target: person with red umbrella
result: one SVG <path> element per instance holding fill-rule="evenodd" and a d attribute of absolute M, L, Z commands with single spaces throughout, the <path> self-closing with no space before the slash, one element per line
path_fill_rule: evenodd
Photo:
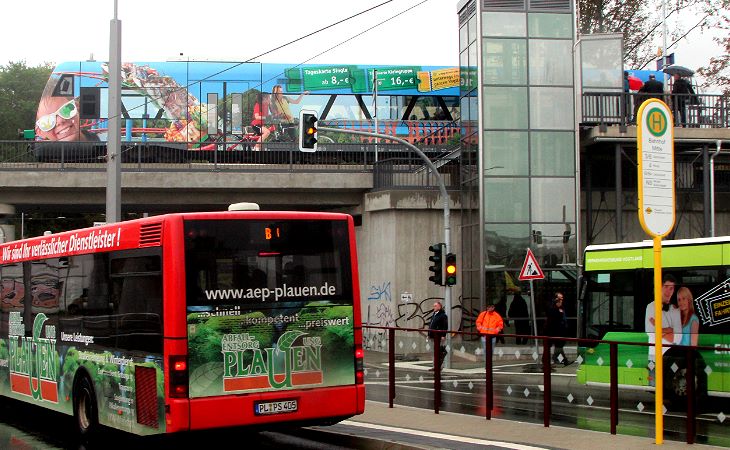
<path fill-rule="evenodd" d="M 641 79 L 635 76 L 629 75 L 628 78 L 629 85 L 629 89 L 633 91 L 638 91 L 643 85 L 644 84 Z"/>
<path fill-rule="evenodd" d="M 630 93 L 635 92 L 641 88 L 644 83 L 637 77 L 630 75 L 628 71 L 624 71 L 623 87 L 625 100 L 624 103 L 626 106 L 626 123 L 635 123 L 635 117 L 640 101 Z M 631 113 L 632 109 L 634 112 L 634 117 L 632 117 Z"/>

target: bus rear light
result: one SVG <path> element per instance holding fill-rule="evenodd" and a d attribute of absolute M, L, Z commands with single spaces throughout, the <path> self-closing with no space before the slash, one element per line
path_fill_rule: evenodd
<path fill-rule="evenodd" d="M 355 351 L 355 366 L 356 384 L 364 384 L 364 352 L 362 348 L 358 347 Z"/>
<path fill-rule="evenodd" d="M 170 372 L 169 375 L 169 396 L 173 398 L 187 398 L 188 394 L 188 376 L 186 355 L 176 355 L 174 356 L 170 356 L 169 361 Z"/>

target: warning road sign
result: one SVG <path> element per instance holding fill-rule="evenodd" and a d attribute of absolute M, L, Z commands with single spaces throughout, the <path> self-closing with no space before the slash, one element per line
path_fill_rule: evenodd
<path fill-rule="evenodd" d="M 539 265 L 532 251 L 528 248 L 525 260 L 518 278 L 523 281 L 526 280 L 544 279 L 544 274 Z"/>

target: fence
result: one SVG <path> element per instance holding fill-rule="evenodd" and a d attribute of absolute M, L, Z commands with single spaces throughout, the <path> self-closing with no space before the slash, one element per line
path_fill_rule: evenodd
<path fill-rule="evenodd" d="M 672 109 L 675 121 L 675 126 L 695 128 L 730 128 L 730 97 L 723 95 L 691 94 L 666 94 L 658 96 Z M 636 123 L 636 117 L 640 104 L 650 97 L 642 93 L 606 92 L 584 92 L 582 96 L 582 123 L 598 125 L 631 125 Z"/>
<path fill-rule="evenodd" d="M 439 189 L 438 181 L 435 175 L 416 154 L 403 157 L 392 157 L 380 160 L 373 165 L 374 189 Z M 428 153 L 441 176 L 447 189 L 459 189 L 459 162 L 450 151 L 435 151 Z"/>
<path fill-rule="evenodd" d="M 447 145 L 451 143 L 458 143 L 461 128 L 457 122 L 442 120 L 410 120 L 406 121 L 392 120 L 380 120 L 376 131 L 374 121 L 350 120 L 323 120 L 319 125 L 368 132 L 374 132 L 398 137 L 414 145 Z M 375 143 L 379 138 L 364 136 L 356 137 L 362 142 Z M 347 136 L 351 140 L 351 135 Z"/>
<path fill-rule="evenodd" d="M 487 420 L 497 415 L 522 420 L 533 420 L 541 418 L 545 428 L 554 422 L 570 426 L 624 434 L 654 436 L 653 388 L 638 386 L 629 379 L 637 373 L 650 373 L 646 366 L 641 367 L 636 354 L 648 355 L 643 349 L 653 344 L 540 336 L 500 335 L 507 339 L 520 337 L 529 339 L 529 345 L 511 346 L 503 344 L 493 348 L 491 339 L 485 339 L 483 352 L 476 333 L 450 331 L 452 367 L 433 371 L 432 389 L 429 402 L 417 396 L 429 382 L 420 373 L 431 373 L 427 368 L 438 367 L 439 345 L 426 336 L 427 330 L 364 325 L 364 346 L 366 350 L 366 380 L 369 398 L 388 402 L 391 408 L 399 394 L 409 406 L 430 407 L 438 414 L 441 409 L 449 409 L 464 413 L 484 415 Z M 724 401 L 711 402 L 703 391 L 707 389 L 706 379 L 713 370 L 721 370 L 726 358 L 730 362 L 730 349 L 717 347 L 673 346 L 664 358 L 666 409 L 664 413 L 665 435 L 691 443 L 699 439 L 704 442 L 730 446 L 730 439 L 724 409 L 728 406 Z M 570 366 L 556 368 L 551 363 L 551 346 L 560 341 L 565 342 L 568 354 L 576 359 Z M 700 352 L 718 353 L 722 355 L 719 362 L 704 361 Z M 684 389 L 684 400 L 678 400 L 676 394 Z M 379 388 L 387 384 L 387 392 Z M 698 406 L 705 412 L 700 416 Z"/>

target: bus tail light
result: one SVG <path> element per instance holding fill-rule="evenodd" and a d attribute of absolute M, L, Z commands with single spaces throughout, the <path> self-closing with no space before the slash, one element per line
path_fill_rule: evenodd
<path fill-rule="evenodd" d="M 188 398 L 188 379 L 187 360 L 185 355 L 177 355 L 169 357 L 169 396 L 172 398 Z"/>
<path fill-rule="evenodd" d="M 362 348 L 358 346 L 355 351 L 355 366 L 356 384 L 364 384 L 364 352 Z"/>

